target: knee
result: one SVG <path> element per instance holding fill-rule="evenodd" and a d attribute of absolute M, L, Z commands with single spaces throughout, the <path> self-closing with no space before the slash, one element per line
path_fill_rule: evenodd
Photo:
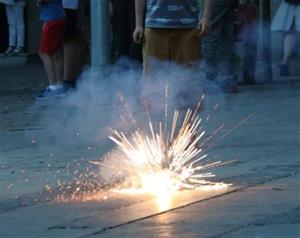
<path fill-rule="evenodd" d="M 54 53 L 53 53 L 52 57 L 54 57 L 52 58 L 56 60 L 61 58 L 62 56 L 62 51 L 58 51 Z"/>
<path fill-rule="evenodd" d="M 44 62 L 44 60 L 48 60 L 52 58 L 51 55 L 50 55 L 46 53 L 39 52 L 39 56 Z"/>
<path fill-rule="evenodd" d="M 13 28 L 11 27 L 15 28 L 16 26 L 16 24 L 12 22 L 9 22 L 7 23 L 10 28 Z"/>
<path fill-rule="evenodd" d="M 45 58 L 46 54 L 41 52 L 39 52 L 39 56 L 41 59 Z"/>

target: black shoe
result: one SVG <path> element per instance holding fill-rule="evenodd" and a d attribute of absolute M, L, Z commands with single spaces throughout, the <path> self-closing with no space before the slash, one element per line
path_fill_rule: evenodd
<path fill-rule="evenodd" d="M 233 94 L 238 93 L 238 87 L 236 85 L 232 85 L 228 87 L 224 87 L 223 90 L 223 92 L 227 94 Z"/>
<path fill-rule="evenodd" d="M 76 85 L 77 87 L 76 82 L 77 81 L 65 81 L 64 80 L 63 85 L 66 91 L 72 90 L 76 89 Z"/>
<path fill-rule="evenodd" d="M 282 64 L 280 67 L 280 75 L 283 76 L 289 76 L 290 74 L 289 68 L 288 64 Z"/>
<path fill-rule="evenodd" d="M 15 46 L 9 46 L 6 51 L 3 52 L 3 54 L 7 56 L 11 56 L 16 48 Z"/>
<path fill-rule="evenodd" d="M 16 47 L 11 54 L 11 55 L 16 56 L 24 55 L 25 53 L 25 48 L 23 47 Z"/>
<path fill-rule="evenodd" d="M 222 89 L 223 93 L 227 94 L 231 94 L 238 93 L 238 88 L 236 83 L 234 82 L 225 82 L 227 83 L 223 83 L 221 87 L 222 87 Z"/>
<path fill-rule="evenodd" d="M 62 87 L 54 90 L 50 89 L 49 85 L 48 87 L 39 94 L 36 99 L 40 101 L 43 100 L 47 100 L 51 99 L 58 98 L 65 95 L 66 91 L 65 87 Z"/>
<path fill-rule="evenodd" d="M 238 91 L 237 83 L 235 77 L 230 76 L 226 76 L 225 78 L 224 76 L 221 84 L 221 86 L 223 93 L 229 94 L 233 93 L 237 93 Z"/>

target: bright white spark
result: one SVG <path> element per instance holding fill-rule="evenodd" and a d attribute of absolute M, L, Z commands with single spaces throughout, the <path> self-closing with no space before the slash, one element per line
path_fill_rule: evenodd
<path fill-rule="evenodd" d="M 201 119 L 197 114 L 197 110 L 193 111 L 189 109 L 187 112 L 181 125 L 178 127 L 179 112 L 175 110 L 171 127 L 169 131 L 164 128 L 160 122 L 158 128 L 159 129 L 155 130 L 151 121 L 149 121 L 149 134 L 145 133 L 139 130 L 137 130 L 128 135 L 122 132 L 114 130 L 110 139 L 115 142 L 118 146 L 125 154 L 131 166 L 133 166 L 138 174 L 138 182 L 141 191 L 152 193 L 159 197 L 163 197 L 167 194 L 169 194 L 181 189 L 188 189 L 214 185 L 226 187 L 224 183 L 215 183 L 206 181 L 207 178 L 214 177 L 213 173 L 202 172 L 206 169 L 223 163 L 220 161 L 208 164 L 199 163 L 208 156 L 199 147 L 199 142 L 206 133 L 201 128 Z"/>

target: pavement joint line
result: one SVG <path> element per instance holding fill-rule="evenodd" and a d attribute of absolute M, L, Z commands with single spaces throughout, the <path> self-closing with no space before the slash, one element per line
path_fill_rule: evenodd
<path fill-rule="evenodd" d="M 207 237 L 210 238 L 220 238 L 224 236 L 224 235 L 228 235 L 233 233 L 237 231 L 239 231 L 248 227 L 257 226 L 263 226 L 267 225 L 267 223 L 263 221 L 266 219 L 271 218 L 275 216 L 288 214 L 289 213 L 300 208 L 299 206 L 284 212 L 270 216 L 265 217 L 264 219 L 260 219 L 254 222 L 248 223 L 237 227 L 228 231 L 212 236 Z"/>
<path fill-rule="evenodd" d="M 33 194 L 28 194 L 24 197 L 30 200 L 32 200 L 32 202 L 25 205 L 23 204 L 20 206 L 15 207 L 1 211 L 1 209 L 0 208 L 0 213 L 2 214 L 4 213 L 13 211 L 18 209 L 23 208 L 29 207 L 38 204 L 36 203 L 43 204 L 48 203 L 54 201 L 56 196 L 52 197 L 49 199 L 41 199 L 41 201 L 39 196 L 43 195 L 43 191 L 39 191 L 41 192 L 31 193 Z M 294 147 L 286 150 L 271 154 L 268 154 L 268 156 L 276 154 L 282 154 L 290 151 L 296 149 L 298 150 L 298 147 Z M 21 149 L 29 147 L 32 147 L 32 145 L 27 145 L 29 146 L 19 147 L 16 149 Z M 33 203 L 33 202 L 36 197 L 37 195 L 39 198 L 39 202 L 37 202 Z M 229 177 L 229 179 L 232 179 L 236 177 L 238 177 L 241 175 L 236 175 L 238 176 Z M 249 162 L 250 160 L 246 161 L 243 162 Z M 58 187 L 54 189 L 57 190 L 58 188 Z M 1 202 L 0 200 L 0 206 L 1 204 L 2 200 Z M 20 199 L 23 197 L 19 197 Z M 252 186 L 251 183 L 250 186 Z M 296 173 L 298 172 L 293 172 Z M 244 187 L 239 187 L 242 188 Z M 0 152 L 1 154 L 1 150 Z M 252 159 L 251 161 L 253 161 Z M 13 200 L 15 200 L 14 198 Z"/>
<path fill-rule="evenodd" d="M 13 151 L 25 149 L 30 148 L 35 146 L 31 144 L 29 144 L 29 145 L 17 147 L 1 151 L 3 153 L 7 153 Z"/>
<path fill-rule="evenodd" d="M 79 238 L 86 238 L 94 236 L 105 233 L 106 231 L 114 229 L 121 227 L 141 221 L 161 215 L 178 210 L 200 203 L 208 201 L 219 198 L 239 192 L 255 187 L 266 184 L 270 182 L 276 181 L 282 179 L 288 178 L 300 174 L 296 172 L 297 173 L 290 173 L 285 175 L 277 176 L 255 184 L 249 185 L 232 190 L 224 193 L 207 198 L 196 201 L 177 207 L 168 210 L 153 214 L 143 217 L 131 220 L 130 221 L 115 225 L 102 228 L 101 230 L 97 231 L 78 237 Z M 211 237 L 214 238 L 216 237 Z"/>
<path fill-rule="evenodd" d="M 294 147 L 294 145 L 287 148 L 287 149 L 271 153 L 266 153 L 261 155 L 259 158 L 255 159 L 252 158 L 252 159 L 243 160 L 242 163 L 246 163 L 252 161 L 250 162 L 258 160 L 262 158 L 266 158 L 272 156 L 285 154 L 292 151 L 296 151 L 300 149 L 299 148 L 298 142 Z M 241 162 L 240 160 L 236 160 L 235 162 Z"/>

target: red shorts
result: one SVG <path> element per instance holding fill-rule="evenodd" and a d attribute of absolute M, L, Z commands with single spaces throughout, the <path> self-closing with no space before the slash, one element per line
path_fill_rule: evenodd
<path fill-rule="evenodd" d="M 61 20 L 56 20 L 44 23 L 40 42 L 39 51 L 41 53 L 43 53 L 51 55 L 58 51 L 62 48 L 65 33 L 66 25 L 66 20 L 64 19 L 59 19 Z"/>

